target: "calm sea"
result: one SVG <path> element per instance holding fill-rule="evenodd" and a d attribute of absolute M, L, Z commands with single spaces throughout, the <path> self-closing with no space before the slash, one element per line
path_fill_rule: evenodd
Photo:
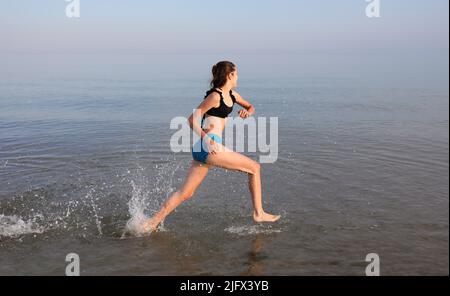
<path fill-rule="evenodd" d="M 0 275 L 64 275 L 68 252 L 80 255 L 81 275 L 365 275 L 367 253 L 377 253 L 380 258 L 382 275 L 449 275 L 449 117 L 448 56 L 298 55 L 227 55 L 1 55 L 0 65 Z M 192 159 L 190 153 L 173 153 L 168 143 L 175 130 L 170 130 L 170 121 L 177 116 L 188 116 L 201 101 L 207 89 L 211 65 L 225 58 L 239 65 L 239 93 L 255 105 L 257 116 L 278 117 L 278 161 L 262 165 L 263 197 L 266 211 L 283 215 L 275 224 L 255 224 L 251 217 L 252 204 L 244 173 L 213 169 L 192 198 L 167 217 L 159 231 L 148 237 L 123 236 L 126 223 L 133 215 L 154 213 L 167 197 L 182 184 Z M 247 153 L 251 158 L 258 159 L 258 153 Z"/>

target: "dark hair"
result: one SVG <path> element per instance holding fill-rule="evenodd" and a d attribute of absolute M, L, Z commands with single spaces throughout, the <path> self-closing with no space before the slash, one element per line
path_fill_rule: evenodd
<path fill-rule="evenodd" d="M 236 70 L 236 66 L 232 62 L 226 61 L 221 61 L 212 67 L 212 73 L 213 77 L 210 83 L 211 87 L 214 88 L 219 88 L 223 86 L 227 81 L 228 74 L 232 73 Z"/>

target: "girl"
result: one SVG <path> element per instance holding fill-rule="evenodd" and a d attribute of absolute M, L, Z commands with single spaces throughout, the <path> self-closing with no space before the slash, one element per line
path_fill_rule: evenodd
<path fill-rule="evenodd" d="M 235 103 L 243 107 L 238 113 L 241 118 L 246 118 L 255 112 L 254 107 L 240 96 L 237 92 L 232 90 L 237 86 L 238 75 L 236 66 L 232 62 L 222 61 L 213 66 L 212 70 L 213 78 L 211 82 L 211 88 L 206 94 L 205 98 L 189 118 L 190 127 L 202 138 L 192 148 L 193 160 L 187 177 L 182 187 L 171 196 L 157 213 L 143 224 L 143 231 L 149 233 L 155 230 L 159 223 L 180 204 L 192 197 L 194 193 L 207 174 L 210 167 L 215 166 L 248 173 L 248 182 L 253 204 L 253 219 L 257 222 L 273 222 L 279 219 L 281 215 L 272 215 L 265 212 L 262 207 L 260 167 L 259 163 L 239 153 L 233 151 L 223 146 L 221 137 L 228 116 L 231 112 Z M 201 117 L 208 123 L 202 126 L 198 125 Z"/>

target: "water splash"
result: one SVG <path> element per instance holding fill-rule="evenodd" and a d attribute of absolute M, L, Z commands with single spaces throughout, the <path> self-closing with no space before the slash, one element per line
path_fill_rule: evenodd
<path fill-rule="evenodd" d="M 42 214 L 37 214 L 32 218 L 27 220 L 19 216 L 14 215 L 10 216 L 6 216 L 0 213 L 0 237 L 16 237 L 27 234 L 39 234 L 43 233 L 46 229 L 45 227 L 40 225 L 39 220 L 40 222 L 43 218 Z"/>
<path fill-rule="evenodd" d="M 131 197 L 128 203 L 128 207 L 130 218 L 127 222 L 122 237 L 123 239 L 127 233 L 136 236 L 141 236 L 149 234 L 143 230 L 143 223 L 148 220 L 152 214 L 156 213 L 160 209 L 161 205 L 168 197 L 173 190 L 173 180 L 175 172 L 178 170 L 182 163 L 178 162 L 169 162 L 165 164 L 156 165 L 155 167 L 158 173 L 152 178 L 147 177 L 145 173 L 145 168 L 139 165 L 135 173 L 130 182 L 132 188 Z M 157 228 L 158 231 L 165 231 L 163 220 Z M 151 215 L 147 215 L 148 211 Z"/>
<path fill-rule="evenodd" d="M 0 224 L 0 237 L 20 237 L 24 235 L 46 233 L 53 236 L 65 234 L 76 237 L 99 236 L 120 236 L 124 231 L 136 236 L 145 235 L 139 231 L 143 222 L 159 210 L 162 204 L 173 191 L 174 174 L 185 162 L 166 159 L 157 164 L 150 165 L 144 167 L 138 163 L 135 170 L 129 169 L 118 173 L 111 178 L 94 179 L 81 175 L 65 183 L 53 183 L 41 187 L 29 188 L 22 193 L 15 195 L 11 198 L 0 200 L 1 217 Z M 166 231 L 162 222 L 156 230 Z"/>
<path fill-rule="evenodd" d="M 137 185 L 132 179 L 131 183 L 132 187 L 132 198 L 128 201 L 128 205 L 129 213 L 131 217 L 126 223 L 125 230 L 122 236 L 123 238 L 127 232 L 136 236 L 142 236 L 144 233 L 142 227 L 143 223 L 149 218 L 144 212 L 147 206 L 146 199 L 147 201 L 147 196 L 145 192 L 143 192 L 143 187 Z"/>
<path fill-rule="evenodd" d="M 101 218 L 98 214 L 98 207 L 95 202 L 94 199 L 93 194 L 95 191 L 95 189 L 91 189 L 86 196 L 90 202 L 90 204 L 92 207 L 93 212 L 95 221 L 99 235 L 103 235 L 102 231 L 102 227 L 100 219 Z"/>
<path fill-rule="evenodd" d="M 105 204 L 105 193 L 96 185 L 89 184 L 89 185 L 78 186 L 70 184 L 56 184 L 30 189 L 8 200 L 6 199 L 0 203 L 0 207 L 3 211 L 0 222 L 0 236 L 4 236 L 15 237 L 30 234 L 40 234 L 51 231 L 52 235 L 57 235 L 63 232 L 67 232 L 71 235 L 88 235 L 98 233 L 101 237 L 103 234 L 99 203 Z M 67 192 L 72 196 L 71 200 L 65 199 Z M 108 215 L 111 217 L 113 208 L 110 207 Z"/>

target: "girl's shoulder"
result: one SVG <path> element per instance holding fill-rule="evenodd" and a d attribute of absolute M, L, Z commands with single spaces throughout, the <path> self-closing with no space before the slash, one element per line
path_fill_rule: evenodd
<path fill-rule="evenodd" d="M 212 88 L 208 90 L 205 95 L 204 98 L 205 99 L 211 94 L 216 93 L 221 96 L 220 97 L 221 99 L 222 95 L 222 92 L 216 89 L 216 88 Z"/>

